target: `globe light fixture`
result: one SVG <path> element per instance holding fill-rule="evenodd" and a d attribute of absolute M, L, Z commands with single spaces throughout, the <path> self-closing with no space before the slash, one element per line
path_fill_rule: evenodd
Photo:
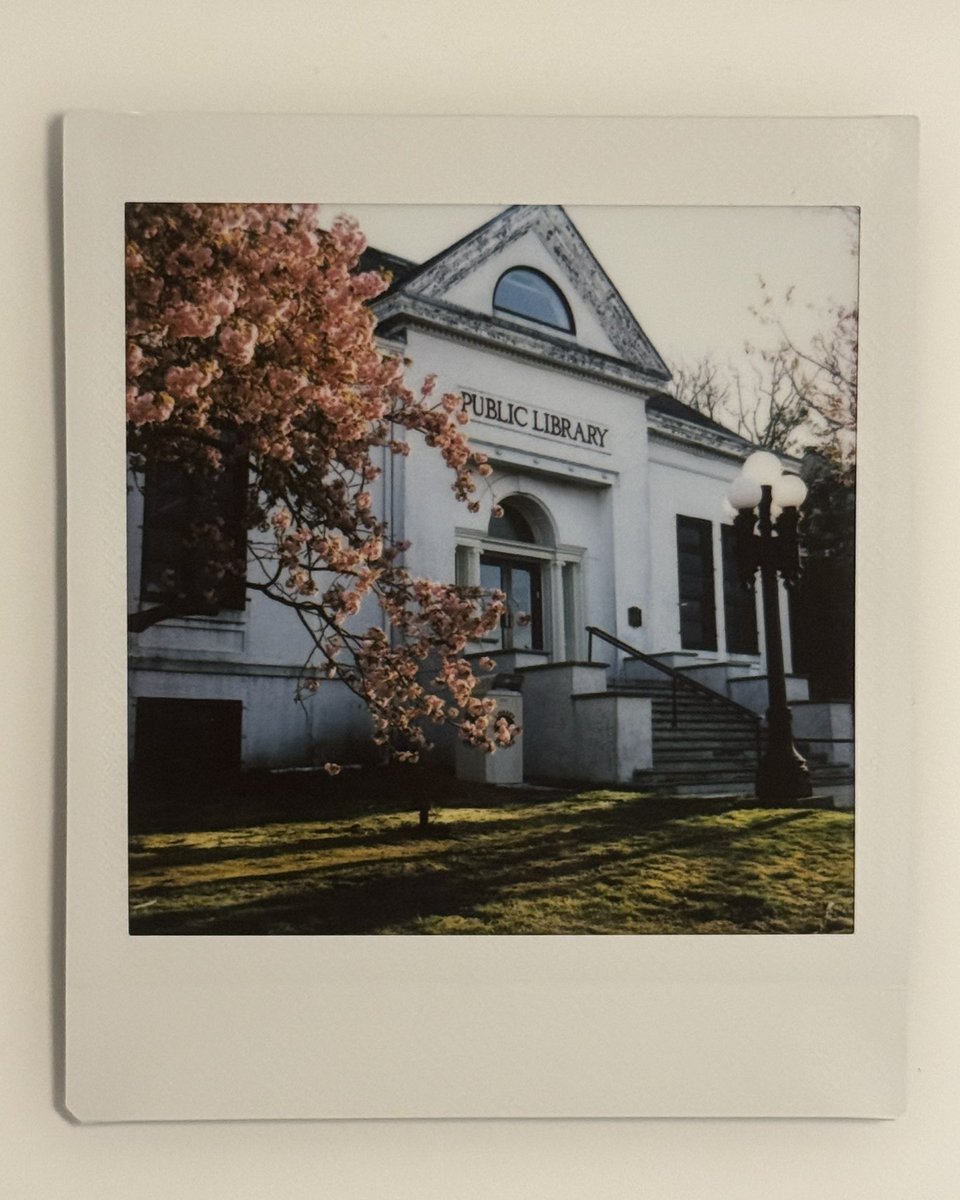
<path fill-rule="evenodd" d="M 726 497 L 738 513 L 734 521 L 738 572 L 742 586 L 753 592 L 759 569 L 764 620 L 768 690 L 767 745 L 758 767 L 756 794 L 761 801 L 789 803 L 811 797 L 812 789 L 807 765 L 793 743 L 791 711 L 787 702 L 778 577 L 782 578 L 788 589 L 796 585 L 800 576 L 799 540 L 797 533 L 799 510 L 807 495 L 806 485 L 796 473 L 784 472 L 777 456 L 767 451 L 756 451 L 745 460 L 742 472 L 733 482 Z"/>
<path fill-rule="evenodd" d="M 774 506 L 779 506 L 782 510 L 790 507 L 799 508 L 805 501 L 807 494 L 807 486 L 800 476 L 794 473 L 785 472 L 772 484 L 772 499 Z"/>
<path fill-rule="evenodd" d="M 762 485 L 754 479 L 742 474 L 733 483 L 728 491 L 727 498 L 733 510 L 752 509 L 759 505 L 762 498 Z"/>
<path fill-rule="evenodd" d="M 743 464 L 742 475 L 763 485 L 772 485 L 781 477 L 783 470 L 779 459 L 771 451 L 758 450 L 749 455 Z"/>

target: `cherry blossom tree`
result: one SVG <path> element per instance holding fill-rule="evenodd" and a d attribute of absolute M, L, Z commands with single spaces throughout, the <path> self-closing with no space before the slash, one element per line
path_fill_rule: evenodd
<path fill-rule="evenodd" d="M 310 204 L 128 204 L 126 230 L 127 433 L 131 467 L 136 480 L 163 466 L 179 474 L 193 495 L 213 496 L 231 471 L 245 483 L 242 534 L 238 540 L 214 503 L 200 504 L 185 536 L 204 568 L 191 587 L 175 580 L 152 607 L 130 614 L 130 629 L 137 632 L 175 613 L 217 611 L 219 585 L 232 579 L 295 613 L 305 633 L 305 659 L 298 692 L 301 699 L 334 679 L 363 699 L 373 719 L 373 738 L 401 760 L 414 761 L 428 743 L 429 722 L 453 724 L 469 743 L 491 750 L 511 741 L 517 731 L 495 716 L 495 701 L 477 694 L 478 680 L 464 654 L 467 645 L 495 628 L 503 611 L 502 596 L 414 577 L 402 563 L 407 544 L 394 540 L 375 499 L 386 455 L 408 455 L 416 438 L 440 454 L 450 470 L 452 491 L 473 511 L 479 510 L 477 477 L 491 472 L 485 458 L 472 450 L 461 428 L 468 422 L 459 395 L 436 396 L 432 377 L 415 393 L 404 382 L 404 361 L 378 349 L 368 302 L 388 287 L 387 277 L 358 269 L 366 242 L 355 221 L 340 216 L 324 231 Z"/>

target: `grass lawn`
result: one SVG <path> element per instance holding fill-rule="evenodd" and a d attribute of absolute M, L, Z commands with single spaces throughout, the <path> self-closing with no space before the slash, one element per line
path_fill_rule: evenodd
<path fill-rule="evenodd" d="M 130 847 L 130 931 L 149 934 L 636 934 L 850 932 L 853 926 L 853 815 L 815 808 L 734 808 L 730 802 L 701 799 L 651 799 L 629 792 L 532 793 L 486 789 L 478 798 L 462 795 L 434 808 L 428 829 L 418 830 L 416 813 L 397 807 L 403 798 L 368 802 L 352 813 L 339 809 L 324 819 L 258 820 L 229 827 L 134 833 Z"/>

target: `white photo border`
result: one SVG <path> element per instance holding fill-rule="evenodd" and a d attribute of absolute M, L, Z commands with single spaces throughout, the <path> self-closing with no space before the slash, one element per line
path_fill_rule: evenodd
<path fill-rule="evenodd" d="M 909 418 L 913 387 L 916 125 L 910 118 L 671 118 L 126 115 L 80 113 L 66 118 L 64 163 L 68 472 L 68 726 L 67 1107 L 83 1121 L 384 1117 L 893 1116 L 903 1108 L 908 876 L 911 808 L 909 607 L 882 547 L 898 547 L 897 573 L 909 572 Z M 858 439 L 857 823 L 855 932 L 847 935 L 600 937 L 129 937 L 127 930 L 125 499 L 123 396 L 123 210 L 126 201 L 315 201 L 335 204 L 842 205 L 860 208 L 860 425 Z"/>

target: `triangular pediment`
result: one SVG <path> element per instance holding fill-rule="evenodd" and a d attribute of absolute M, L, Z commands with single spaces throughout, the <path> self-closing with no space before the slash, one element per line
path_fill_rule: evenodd
<path fill-rule="evenodd" d="M 551 205 L 522 205 L 510 207 L 406 276 L 392 294 L 423 302 L 432 302 L 493 319 L 492 300 L 494 288 L 503 272 L 515 266 L 528 266 L 549 276 L 567 299 L 576 318 L 575 342 L 583 349 L 618 359 L 662 379 L 669 378 L 669 371 L 617 290 L 562 207 Z"/>

